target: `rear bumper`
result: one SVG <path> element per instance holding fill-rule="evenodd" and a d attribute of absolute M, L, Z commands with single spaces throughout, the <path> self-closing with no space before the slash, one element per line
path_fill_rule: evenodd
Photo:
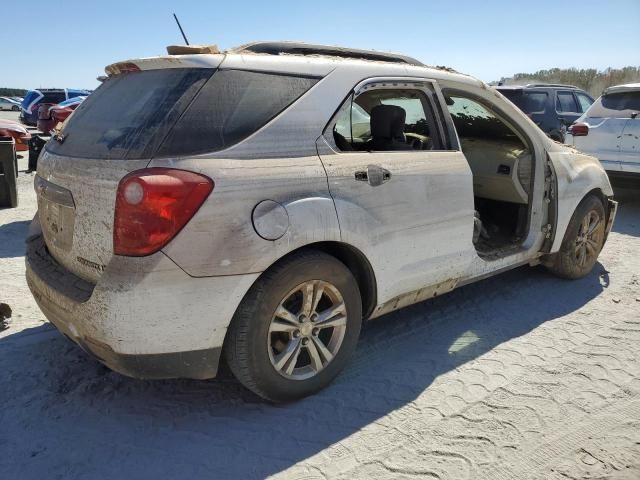
<path fill-rule="evenodd" d="M 27 242 L 26 265 L 27 283 L 44 315 L 59 330 L 85 350 L 113 370 L 131 377 L 151 379 L 168 378 L 190 378 L 201 379 L 215 377 L 227 327 L 240 301 L 258 275 L 243 275 L 227 277 L 194 278 L 187 275 L 161 253 L 136 259 L 115 257 L 96 285 L 86 282 L 57 263 L 48 252 L 42 236 L 34 235 Z"/>
<path fill-rule="evenodd" d="M 199 379 L 206 379 L 215 377 L 217 373 L 222 347 L 192 351 L 156 354 L 119 354 L 107 345 L 88 338 L 82 339 L 73 339 L 82 349 L 111 369 L 123 375 L 135 378 L 150 379 L 184 378 Z M 58 325 L 54 323 L 59 330 L 64 331 Z"/>

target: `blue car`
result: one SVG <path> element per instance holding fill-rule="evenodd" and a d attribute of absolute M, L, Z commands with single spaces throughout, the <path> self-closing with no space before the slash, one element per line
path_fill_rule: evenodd
<path fill-rule="evenodd" d="M 43 103 L 58 104 L 66 100 L 80 96 L 86 96 L 90 94 L 91 90 L 71 89 L 38 89 L 28 91 L 21 104 L 20 120 L 23 124 L 36 127 L 38 119 L 38 111 L 39 105 Z"/>

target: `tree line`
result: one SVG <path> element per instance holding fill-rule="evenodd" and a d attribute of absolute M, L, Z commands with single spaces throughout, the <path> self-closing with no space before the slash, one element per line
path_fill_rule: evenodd
<path fill-rule="evenodd" d="M 16 96 L 23 97 L 27 92 L 28 91 L 24 89 L 8 88 L 0 88 L 0 96 Z"/>
<path fill-rule="evenodd" d="M 511 77 L 502 77 L 499 82 L 492 82 L 493 84 L 514 85 L 532 83 L 556 83 L 572 85 L 579 87 L 588 92 L 595 97 L 600 96 L 603 90 L 609 86 L 630 83 L 635 83 L 640 82 L 640 67 L 629 66 L 618 69 L 610 68 L 601 71 L 592 68 L 586 69 L 568 68 L 570 69 L 553 68 L 545 70 L 540 70 L 534 73 L 520 73 L 516 74 Z"/>

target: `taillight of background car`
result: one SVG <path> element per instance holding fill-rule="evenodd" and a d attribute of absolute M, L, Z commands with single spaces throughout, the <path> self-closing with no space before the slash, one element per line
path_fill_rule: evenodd
<path fill-rule="evenodd" d="M 579 136 L 587 136 L 589 132 L 589 126 L 586 124 L 581 122 L 579 123 L 575 123 L 569 126 L 568 130 L 570 134 L 576 137 Z"/>

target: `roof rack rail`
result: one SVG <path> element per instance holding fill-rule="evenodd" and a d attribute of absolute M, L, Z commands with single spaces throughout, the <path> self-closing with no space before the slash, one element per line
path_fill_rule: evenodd
<path fill-rule="evenodd" d="M 579 87 L 571 85 L 564 84 L 546 83 L 534 83 L 530 84 L 527 84 L 526 87 L 552 87 L 565 88 L 578 89 Z"/>
<path fill-rule="evenodd" d="M 370 60 L 397 63 L 403 63 L 418 66 L 424 66 L 423 63 L 414 58 L 398 54 L 382 52 L 371 50 L 356 49 L 333 46 L 322 45 L 293 42 L 253 42 L 229 50 L 236 53 L 247 52 L 277 55 L 282 54 L 305 55 L 321 55 L 345 58 Z"/>

